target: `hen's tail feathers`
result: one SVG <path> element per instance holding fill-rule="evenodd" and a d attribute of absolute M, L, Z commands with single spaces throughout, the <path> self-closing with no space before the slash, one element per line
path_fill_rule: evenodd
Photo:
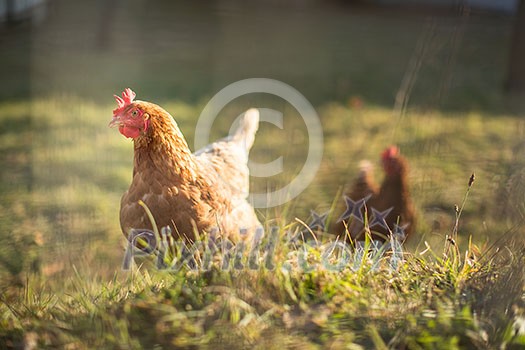
<path fill-rule="evenodd" d="M 255 134 L 258 128 L 259 124 L 259 113 L 258 109 L 252 108 L 245 112 L 240 122 L 238 127 L 235 131 L 232 136 L 234 140 L 243 144 L 247 152 L 250 150 L 253 145 L 255 138 Z"/>

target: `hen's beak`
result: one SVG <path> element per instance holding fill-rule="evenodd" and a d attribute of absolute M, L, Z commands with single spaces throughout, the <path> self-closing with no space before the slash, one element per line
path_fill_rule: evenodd
<path fill-rule="evenodd" d="M 122 124 L 121 120 L 119 116 L 114 116 L 112 120 L 110 122 L 108 126 L 111 128 L 120 126 Z"/>

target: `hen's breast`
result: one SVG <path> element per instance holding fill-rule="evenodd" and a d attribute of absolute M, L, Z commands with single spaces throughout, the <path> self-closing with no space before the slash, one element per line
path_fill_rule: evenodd
<path fill-rule="evenodd" d="M 165 175 L 158 171 L 151 171 L 147 173 L 136 172 L 129 190 L 123 196 L 121 202 L 120 218 L 122 229 L 126 234 L 131 229 L 153 229 L 153 224 L 148 216 L 144 207 L 139 204 L 141 200 L 151 213 L 158 229 L 167 226 L 172 227 L 172 232 L 180 237 L 194 239 L 195 231 L 199 232 L 208 228 L 211 224 L 211 207 L 206 201 L 201 199 L 202 195 L 197 187 L 171 183 Z"/>

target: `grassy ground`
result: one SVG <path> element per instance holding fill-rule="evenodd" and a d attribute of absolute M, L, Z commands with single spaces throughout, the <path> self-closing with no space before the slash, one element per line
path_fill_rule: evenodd
<path fill-rule="evenodd" d="M 386 257 L 375 272 L 368 263 L 356 271 L 351 264 L 338 273 L 327 270 L 320 262 L 321 248 L 308 250 L 314 271 L 305 272 L 298 268 L 286 269 L 297 264 L 299 248 L 287 244 L 284 227 L 279 234 L 283 237 L 275 257 L 276 269 L 222 271 L 218 262 L 208 271 L 196 271 L 186 268 L 173 272 L 158 272 L 149 262 L 133 273 L 119 270 L 125 253 L 118 225 L 117 206 L 130 177 L 131 143 L 105 127 L 111 106 L 96 106 L 69 96 L 31 101 L 31 110 L 43 111 L 28 135 L 15 129 L 2 135 L 2 147 L 20 152 L 10 155 L 17 181 L 9 180 L 12 173 L 5 172 L 2 224 L 11 234 L 2 236 L 2 315 L 1 338 L 4 346 L 17 347 L 34 339 L 42 346 L 81 348 L 103 347 L 120 348 L 185 346 L 220 347 L 277 347 L 281 344 L 301 348 L 361 346 L 366 347 L 444 348 L 493 347 L 506 343 L 522 344 L 523 340 L 512 335 L 523 306 L 523 251 L 520 225 L 505 234 L 515 221 L 510 215 L 496 215 L 506 205 L 521 213 L 511 201 L 500 200 L 494 178 L 507 179 L 515 164 L 512 135 L 519 136 L 521 119 L 508 116 L 490 117 L 474 114 L 459 120 L 448 114 L 411 112 L 406 118 L 421 118 L 423 123 L 398 130 L 419 136 L 399 145 L 412 163 L 411 182 L 420 217 L 419 233 L 409 242 L 404 264 L 396 271 L 390 271 Z M 325 160 L 312 186 L 289 206 L 259 212 L 268 224 L 295 229 L 301 226 L 294 218 L 308 222 L 310 208 L 321 212 L 332 204 L 338 189 L 353 172 L 359 154 L 376 155 L 387 140 L 373 132 L 389 121 L 392 111 L 372 107 L 357 111 L 337 103 L 319 108 L 325 128 L 326 145 Z M 478 174 L 459 224 L 459 255 L 442 259 L 446 233 L 451 235 L 454 217 L 453 205 L 462 201 L 471 170 Z M 26 102 L 3 104 L 4 120 L 24 122 Z M 276 132 L 270 128 L 262 131 L 254 149 L 254 157 L 262 157 Z M 178 103 L 166 104 L 175 115 L 193 115 L 200 108 Z M 24 144 L 19 138 L 31 139 L 31 172 L 24 168 Z M 498 150 L 478 140 L 489 138 L 498 139 Z M 30 185 L 11 186 L 25 176 L 31 177 Z M 367 122 L 362 124 L 344 114 L 361 115 Z M 344 121 L 342 126 L 330 128 L 330 119 Z M 179 119 L 184 130 L 193 120 Z M 426 241 L 433 249 L 422 255 Z M 470 235 L 478 248 L 467 246 Z M 358 124 L 365 126 L 365 132 L 355 130 Z M 342 154 L 337 151 L 343 148 L 353 151 Z M 425 147 L 435 148 L 421 154 Z"/>
<path fill-rule="evenodd" d="M 251 6 L 207 11 L 162 3 L 146 12 L 139 1 L 114 15 L 109 49 L 94 34 L 96 11 L 91 5 L 57 1 L 50 14 L 51 19 L 36 30 L 22 26 L 1 37 L 6 54 L 1 56 L 6 84 L 0 85 L 0 177 L 0 347 L 17 348 L 27 346 L 70 348 L 169 348 L 173 346 L 212 348 L 389 348 L 424 349 L 524 347 L 523 179 L 525 125 L 517 103 L 500 92 L 511 28 L 505 18 L 390 16 L 331 8 L 288 16 Z M 113 106 L 110 96 L 129 84 L 142 98 L 158 102 L 173 114 L 192 146 L 196 121 L 207 99 L 222 87 L 238 79 L 258 76 L 280 79 L 299 89 L 315 106 L 323 126 L 324 142 L 323 162 L 313 182 L 299 197 L 282 207 L 258 211 L 266 225 L 280 227 L 273 268 L 223 270 L 218 260 L 206 271 L 185 267 L 172 272 L 157 271 L 150 259 L 141 259 L 132 272 L 121 270 L 125 245 L 119 229 L 117 205 L 131 178 L 132 144 L 107 127 Z M 390 143 L 397 143 L 411 164 L 410 181 L 419 216 L 417 234 L 407 243 L 404 263 L 396 270 L 390 269 L 388 255 L 373 270 L 373 262 L 351 263 L 335 273 L 321 263 L 327 247 L 307 248 L 311 271 L 300 269 L 303 249 L 290 243 L 286 232 L 302 228 L 297 218 L 308 223 L 311 209 L 321 213 L 337 202 L 341 187 L 353 178 L 360 159 L 376 161 L 381 150 Z M 269 180 L 252 179 L 252 188 L 259 191 L 285 184 L 305 161 L 306 133 L 297 115 L 286 109 L 286 131 L 262 124 L 251 157 L 262 163 L 282 154 L 285 160 L 285 173 Z M 249 106 L 284 108 L 282 100 L 256 95 L 239 100 L 222 112 L 212 135 L 223 136 L 235 116 Z M 395 97 L 415 56 L 414 81 L 407 110 L 394 109 Z M 455 226 L 454 204 L 461 204 L 472 172 L 477 175 L 458 225 L 457 250 L 445 239 Z M 162 23 L 173 5 L 176 20 Z M 137 24 L 132 15 L 141 9 L 144 19 Z M 59 22 L 66 14 L 72 16 L 66 24 Z M 248 14 L 261 13 L 255 20 Z"/>
<path fill-rule="evenodd" d="M 311 271 L 302 271 L 297 264 L 299 250 L 280 246 L 276 252 L 274 269 L 222 270 L 217 263 L 206 271 L 184 269 L 162 273 L 145 267 L 126 274 L 124 278 L 102 279 L 80 274 L 66 280 L 60 293 L 47 292 L 48 282 L 31 276 L 17 292 L 4 293 L 2 342 L 9 347 L 36 342 L 42 346 L 73 348 L 169 348 L 174 346 L 188 348 L 320 348 L 384 348 L 433 349 L 522 347 L 524 339 L 516 334 L 523 325 L 523 303 L 521 298 L 523 281 L 523 253 L 486 255 L 475 261 L 457 256 L 449 260 L 408 254 L 405 263 L 396 271 L 389 270 L 387 262 L 381 262 L 379 269 L 372 271 L 367 263 L 356 269 L 346 267 L 338 272 L 328 271 L 321 266 L 318 249 L 308 251 Z M 508 240 L 506 246 L 513 246 Z"/>

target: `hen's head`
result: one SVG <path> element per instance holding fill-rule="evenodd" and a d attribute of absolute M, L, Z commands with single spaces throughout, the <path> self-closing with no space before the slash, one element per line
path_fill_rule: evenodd
<path fill-rule="evenodd" d="M 132 138 L 134 139 L 144 134 L 148 129 L 150 125 L 150 116 L 144 109 L 141 102 L 134 101 L 136 95 L 130 88 L 126 88 L 122 94 L 122 97 L 115 95 L 115 97 L 118 107 L 113 112 L 113 118 L 109 124 L 110 127 L 118 126 L 121 134 L 128 138 Z"/>
<path fill-rule="evenodd" d="M 395 146 L 391 146 L 384 150 L 381 156 L 382 164 L 385 172 L 388 176 L 403 175 L 406 171 L 406 163 L 403 157 L 399 153 L 399 148 Z"/>

